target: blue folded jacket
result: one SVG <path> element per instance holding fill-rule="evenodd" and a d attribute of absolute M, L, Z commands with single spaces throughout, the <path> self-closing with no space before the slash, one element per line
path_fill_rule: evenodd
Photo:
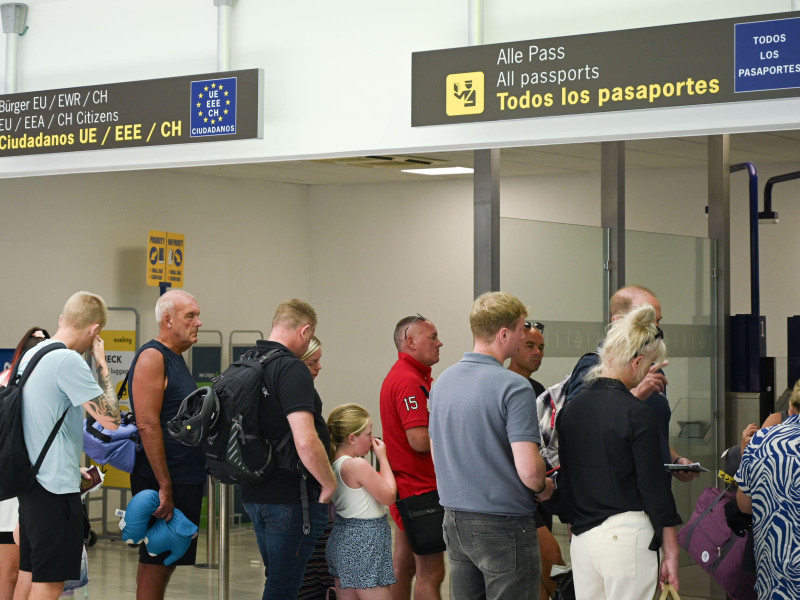
<path fill-rule="evenodd" d="M 185 554 L 193 538 L 197 535 L 198 527 L 193 523 L 178 509 L 174 509 L 172 520 L 166 521 L 162 518 L 153 519 L 152 516 L 159 506 L 158 492 L 154 490 L 143 490 L 132 497 L 120 522 L 123 542 L 132 543 L 139 543 L 144 542 L 149 554 L 153 556 L 166 552 L 170 552 L 163 563 L 167 566 L 171 565 Z"/>

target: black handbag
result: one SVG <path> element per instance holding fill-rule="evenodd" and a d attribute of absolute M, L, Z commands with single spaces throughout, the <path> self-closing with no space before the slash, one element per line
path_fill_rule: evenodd
<path fill-rule="evenodd" d="M 556 582 L 556 588 L 554 593 L 553 600 L 576 600 L 572 570 L 570 569 L 557 575 L 551 575 L 551 579 Z"/>
<path fill-rule="evenodd" d="M 446 548 L 444 541 L 442 527 L 444 515 L 444 510 L 439 501 L 438 490 L 433 491 L 397 500 L 396 503 L 410 547 L 415 554 L 422 555 L 443 552 Z"/>

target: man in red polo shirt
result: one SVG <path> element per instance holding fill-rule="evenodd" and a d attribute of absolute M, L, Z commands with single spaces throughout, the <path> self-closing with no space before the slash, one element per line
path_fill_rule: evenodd
<path fill-rule="evenodd" d="M 432 382 L 431 366 L 439 362 L 439 351 L 443 344 L 433 323 L 419 315 L 402 318 L 395 327 L 394 341 L 398 351 L 398 359 L 383 382 L 380 395 L 380 408 L 384 442 L 397 483 L 399 498 L 405 498 L 437 489 L 428 433 L 429 412 L 427 399 Z M 392 600 L 409 600 L 412 580 L 416 574 L 414 599 L 419 600 L 441 600 L 440 587 L 444 577 L 444 552 L 425 555 L 414 554 L 410 546 L 397 508 L 394 504 L 389 508 L 397 527 L 393 556 L 394 570 L 397 583 L 391 586 Z"/>

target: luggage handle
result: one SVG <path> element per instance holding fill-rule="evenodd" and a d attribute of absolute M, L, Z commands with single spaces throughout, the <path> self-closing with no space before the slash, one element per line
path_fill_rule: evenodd
<path fill-rule="evenodd" d="M 679 594 L 672 585 L 666 582 L 663 587 L 660 595 L 659 600 L 668 600 L 670 597 L 674 600 L 681 600 Z"/>

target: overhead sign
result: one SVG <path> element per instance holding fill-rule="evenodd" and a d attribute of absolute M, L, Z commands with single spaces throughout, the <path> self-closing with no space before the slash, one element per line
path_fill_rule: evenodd
<path fill-rule="evenodd" d="M 185 256 L 185 235 L 181 234 L 159 231 L 149 231 L 148 238 L 146 276 L 147 286 L 158 286 L 164 283 L 169 283 L 171 287 L 183 288 L 183 276 Z"/>
<path fill-rule="evenodd" d="M 33 92 L 0 95 L 0 157 L 48 153 L 259 138 L 263 137 L 262 71 L 258 69 L 246 70 Z"/>
<path fill-rule="evenodd" d="M 735 25 L 735 92 L 742 92 L 785 89 L 800 87 L 800 18 L 796 18 L 740 23 Z"/>
<path fill-rule="evenodd" d="M 504 120 L 771 99 L 800 96 L 800 21 L 793 12 L 773 15 L 720 20 L 527 41 L 413 53 L 412 58 L 412 126 Z"/>

